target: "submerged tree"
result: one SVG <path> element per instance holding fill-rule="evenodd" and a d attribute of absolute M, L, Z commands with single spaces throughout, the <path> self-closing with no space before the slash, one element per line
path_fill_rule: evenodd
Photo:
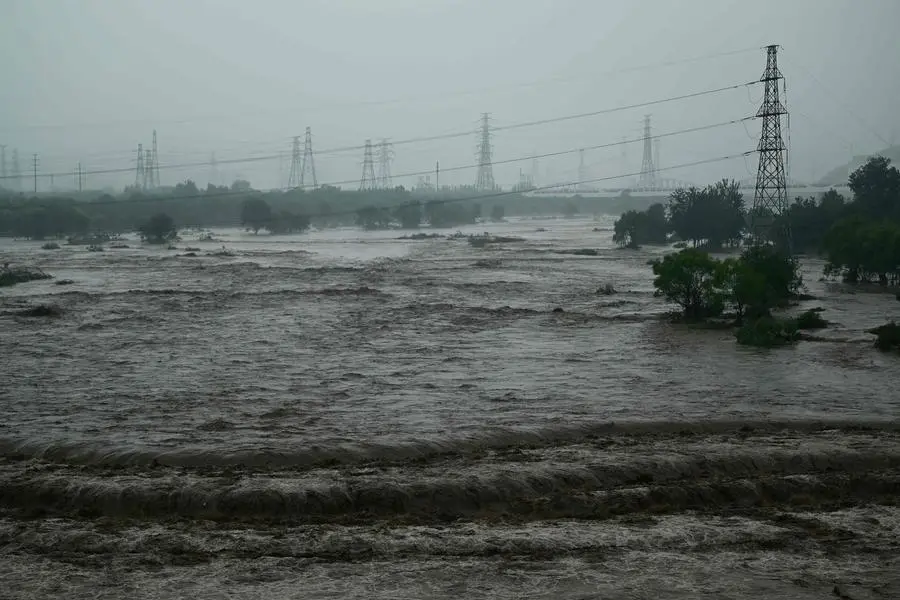
<path fill-rule="evenodd" d="M 164 213 L 158 213 L 152 217 L 139 228 L 139 231 L 143 240 L 152 244 L 160 244 L 167 243 L 174 240 L 177 236 L 177 229 L 172 218 L 168 215 Z"/>
<path fill-rule="evenodd" d="M 256 235 L 259 230 L 268 226 L 272 220 L 273 216 L 271 207 L 263 198 L 249 198 L 243 201 L 241 209 L 241 223 L 252 230 Z"/>
<path fill-rule="evenodd" d="M 719 266 L 717 261 L 700 249 L 686 249 L 677 253 L 668 255 L 653 263 L 654 285 L 660 294 L 668 300 L 681 306 L 684 318 L 688 320 L 697 320 L 721 314 L 724 302 L 723 295 L 718 287 Z"/>

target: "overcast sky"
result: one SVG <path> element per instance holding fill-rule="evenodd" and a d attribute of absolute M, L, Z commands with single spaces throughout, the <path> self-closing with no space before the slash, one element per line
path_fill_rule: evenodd
<path fill-rule="evenodd" d="M 402 139 L 474 130 L 481 112 L 490 112 L 495 126 L 598 111 L 758 80 L 765 66 L 764 44 L 781 44 L 780 65 L 787 79 L 792 178 L 805 181 L 856 155 L 876 151 L 900 135 L 896 105 L 900 92 L 900 0 L 165 0 L 0 0 L 0 143 L 19 150 L 23 169 L 34 151 L 40 154 L 42 172 L 70 172 L 79 159 L 88 170 L 133 167 L 137 143 L 149 146 L 154 127 L 158 132 L 163 184 L 191 177 L 203 186 L 211 176 L 210 167 L 167 168 L 177 164 L 207 162 L 214 150 L 219 160 L 263 157 L 258 161 L 219 165 L 222 182 L 241 175 L 260 188 L 287 184 L 291 138 L 311 126 L 317 151 L 361 144 L 366 139 Z M 613 143 L 640 136 L 643 114 L 652 113 L 654 132 L 664 133 L 720 123 L 754 114 L 763 93 L 760 85 L 685 100 L 495 133 L 494 158 L 498 161 Z M 755 121 L 660 140 L 661 167 L 733 155 L 754 148 L 761 124 Z M 429 170 L 440 160 L 443 183 L 471 183 L 475 169 L 448 170 L 474 164 L 476 140 L 473 136 L 395 146 L 394 174 Z M 640 170 L 641 144 L 584 152 L 589 177 L 609 177 Z M 665 176 L 700 183 L 723 177 L 754 177 L 757 159 L 752 157 L 665 172 Z M 362 151 L 317 155 L 319 182 L 359 180 Z M 538 184 L 577 178 L 578 154 L 538 160 Z M 532 160 L 495 165 L 496 180 L 507 185 L 532 168 Z M 92 176 L 92 186 L 127 183 L 131 174 Z M 416 177 L 396 178 L 394 183 L 410 185 Z M 57 186 L 70 185 L 72 176 L 60 177 Z"/>

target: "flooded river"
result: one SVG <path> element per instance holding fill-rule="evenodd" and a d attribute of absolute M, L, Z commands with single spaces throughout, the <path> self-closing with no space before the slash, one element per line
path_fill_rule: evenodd
<path fill-rule="evenodd" d="M 0 479 L 0 597 L 45 598 L 603 598 L 900 598 L 900 358 L 876 352 L 866 329 L 900 317 L 900 304 L 889 294 L 857 293 L 820 280 L 822 262 L 803 262 L 806 286 L 833 325 L 816 340 L 773 352 L 737 347 L 731 332 L 688 329 L 660 318 L 670 307 L 654 296 L 649 261 L 663 249 L 616 250 L 610 220 L 521 220 L 469 228 L 523 239 L 482 249 L 456 239 L 400 240 L 400 232 L 325 231 L 283 238 L 220 230 L 212 242 L 187 235 L 176 250 L 132 246 L 99 252 L 68 246 L 45 252 L 38 243 L 0 240 L 3 263 L 38 265 L 55 277 L 0 291 Z M 26 318 L 16 313 L 37 304 L 54 304 L 63 311 L 59 318 Z M 570 254 L 583 247 L 599 250 L 593 257 Z M 599 293 L 608 282 L 617 293 Z"/>

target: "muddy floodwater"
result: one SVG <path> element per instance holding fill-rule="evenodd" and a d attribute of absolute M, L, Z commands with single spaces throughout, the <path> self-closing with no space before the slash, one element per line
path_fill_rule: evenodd
<path fill-rule="evenodd" d="M 687 329 L 660 318 L 670 307 L 654 295 L 649 260 L 665 249 L 619 250 L 612 244 L 611 220 L 548 219 L 481 225 L 463 231 L 519 236 L 521 240 L 480 249 L 455 239 L 400 240 L 404 232 L 324 231 L 289 237 L 256 236 L 235 230 L 215 231 L 216 241 L 200 241 L 188 233 L 175 250 L 131 246 L 98 252 L 71 246 L 48 252 L 37 243 L 0 240 L 2 262 L 40 266 L 55 278 L 0 290 L 0 598 L 225 598 L 444 599 L 449 598 L 900 599 L 900 357 L 878 353 L 866 329 L 900 317 L 900 304 L 891 294 L 859 293 L 820 280 L 822 262 L 803 261 L 809 299 L 800 308 L 821 306 L 832 327 L 791 348 L 768 351 L 738 347 L 730 331 Z M 18 313 L 39 304 L 58 305 L 62 316 L 33 318 Z M 582 248 L 598 249 L 596 256 L 570 253 Z M 599 293 L 607 282 L 617 293 Z"/>

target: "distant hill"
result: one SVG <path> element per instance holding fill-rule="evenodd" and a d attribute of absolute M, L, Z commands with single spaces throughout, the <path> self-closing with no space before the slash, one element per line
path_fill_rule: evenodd
<path fill-rule="evenodd" d="M 895 145 L 868 155 L 857 155 L 849 162 L 835 168 L 830 171 L 817 182 L 816 185 L 823 186 L 837 185 L 846 184 L 850 174 L 856 169 L 867 161 L 870 156 L 883 156 L 890 159 L 894 165 L 900 166 L 900 145 Z"/>

